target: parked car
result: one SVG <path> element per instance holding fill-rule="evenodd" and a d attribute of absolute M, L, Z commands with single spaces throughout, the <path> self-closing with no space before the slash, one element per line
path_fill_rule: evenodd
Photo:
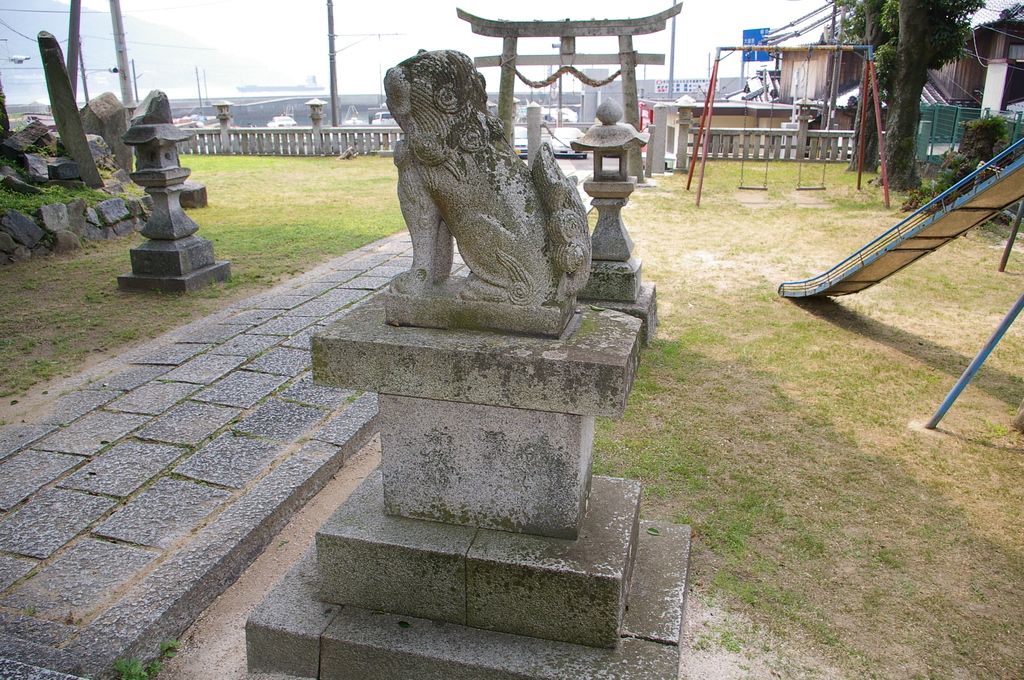
<path fill-rule="evenodd" d="M 527 158 L 528 154 L 528 129 L 524 126 L 515 126 L 513 144 L 515 152 L 522 158 Z"/>
<path fill-rule="evenodd" d="M 271 121 L 267 125 L 267 127 L 292 127 L 297 126 L 297 123 L 291 116 L 284 115 L 273 117 Z"/>
<path fill-rule="evenodd" d="M 373 118 L 369 121 L 371 125 L 382 125 L 397 126 L 398 124 L 389 111 L 381 111 L 374 114 Z"/>
<path fill-rule="evenodd" d="M 586 152 L 578 152 L 571 148 L 571 142 L 578 140 L 583 132 L 577 128 L 562 127 L 552 129 L 550 141 L 555 157 L 582 158 L 587 158 Z"/>

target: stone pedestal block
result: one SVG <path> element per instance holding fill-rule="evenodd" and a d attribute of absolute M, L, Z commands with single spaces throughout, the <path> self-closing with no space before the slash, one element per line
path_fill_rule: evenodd
<path fill-rule="evenodd" d="M 317 532 L 316 541 L 321 580 L 320 599 L 327 602 L 468 625 L 472 627 L 588 645 L 611 647 L 618 642 L 636 549 L 640 485 L 634 481 L 595 476 L 589 504 L 577 541 L 480 529 L 384 515 L 381 475 L 375 470 Z"/>
<path fill-rule="evenodd" d="M 312 548 L 254 611 L 245 625 L 250 673 L 286 673 L 303 677 L 343 680 L 420 680 L 430 678 L 489 680 L 576 680 L 599 677 L 608 680 L 677 680 L 680 655 L 679 643 L 686 602 L 691 527 L 642 521 L 622 632 L 615 648 L 601 648 L 509 634 L 404 614 L 386 613 L 373 607 L 335 606 L 319 600 L 319 579 L 311 565 L 316 561 L 318 548 Z M 417 520 L 394 519 L 399 523 L 413 523 Z"/>
<path fill-rule="evenodd" d="M 594 417 L 387 395 L 380 395 L 383 479 L 385 511 L 389 514 L 461 525 L 571 539 L 577 538 L 589 487 L 594 427 Z"/>
<path fill-rule="evenodd" d="M 173 241 L 150 240 L 131 250 L 130 255 L 133 273 L 140 275 L 168 277 L 182 276 L 214 264 L 214 250 L 212 241 L 194 235 Z"/>
<path fill-rule="evenodd" d="M 656 287 L 654 283 L 642 283 L 635 302 L 630 302 L 601 299 L 587 299 L 581 301 L 585 304 L 613 310 L 632 316 L 641 321 L 640 340 L 643 346 L 649 346 L 656 335 L 658 324 Z"/>
<path fill-rule="evenodd" d="M 313 336 L 311 344 L 315 380 L 318 384 L 404 396 L 583 415 L 621 417 L 636 373 L 639 351 L 638 333 L 640 321 L 616 312 L 584 309 L 575 331 L 560 340 L 471 331 L 447 331 L 425 328 L 394 327 L 386 324 L 382 298 L 379 294 Z"/>
<path fill-rule="evenodd" d="M 495 531 L 479 531 L 466 557 L 467 626 L 597 647 L 615 647 L 618 641 L 635 556 L 640 498 L 640 483 L 631 480 L 595 477 L 588 510 L 578 540 L 565 540 Z"/>
<path fill-rule="evenodd" d="M 461 623 L 465 622 L 465 558 L 477 530 L 471 528 L 385 515 L 380 469 L 371 473 L 316 533 L 316 542 L 321 581 L 319 597 L 326 602 L 359 606 L 372 610 L 389 611 L 438 620 Z"/>
<path fill-rule="evenodd" d="M 642 265 L 641 261 L 633 257 L 629 257 L 626 261 L 594 260 L 591 265 L 591 276 L 580 295 L 580 299 L 593 300 L 601 300 L 621 302 L 635 302 L 640 294 L 642 280 L 641 275 Z"/>
<path fill-rule="evenodd" d="M 387 320 L 394 325 L 441 329 L 468 329 L 480 331 L 508 332 L 513 329 L 519 333 L 557 338 L 565 332 L 575 312 L 575 297 L 558 305 L 531 306 L 483 301 L 466 300 L 450 295 L 410 295 L 388 292 L 386 299 Z"/>

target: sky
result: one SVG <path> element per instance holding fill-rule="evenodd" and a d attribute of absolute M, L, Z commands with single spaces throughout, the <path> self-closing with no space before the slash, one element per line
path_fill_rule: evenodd
<path fill-rule="evenodd" d="M 513 20 L 616 19 L 648 16 L 670 8 L 673 0 L 644 3 L 603 0 L 567 3 L 548 0 L 517 0 L 503 4 L 488 0 L 361 0 L 354 2 L 333 0 L 339 92 L 347 93 L 377 93 L 385 70 L 422 49 L 457 49 L 474 57 L 501 54 L 501 39 L 473 35 L 468 24 L 456 17 L 456 7 L 483 18 Z M 324 86 L 328 84 L 327 0 L 120 0 L 122 14 L 177 29 L 216 49 L 251 61 L 290 78 L 292 82 L 259 84 L 300 84 L 312 75 Z M 676 22 L 675 78 L 707 78 L 709 61 L 716 47 L 741 44 L 742 29 L 780 27 L 824 5 L 826 0 L 687 0 Z M 634 38 L 634 47 L 640 52 L 670 55 L 670 24 L 663 32 Z M 616 38 L 579 38 L 576 49 L 581 53 L 617 53 Z M 519 54 L 555 54 L 554 39 L 520 39 Z M 668 79 L 668 65 L 639 67 L 638 78 Z M 720 66 L 722 75 L 739 76 L 739 55 L 733 55 Z M 110 11 L 109 0 L 83 0 L 84 10 Z M 498 90 L 498 68 L 483 68 L 489 90 Z M 534 79 L 544 75 L 544 66 L 522 71 Z M 209 91 L 211 98 L 234 94 Z M 133 36 L 127 35 L 129 55 Z"/>

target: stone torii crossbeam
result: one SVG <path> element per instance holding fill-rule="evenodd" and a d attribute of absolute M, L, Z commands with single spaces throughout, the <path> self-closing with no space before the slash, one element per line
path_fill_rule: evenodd
<path fill-rule="evenodd" d="M 497 116 L 504 122 L 506 134 L 511 138 L 514 124 L 514 83 L 517 65 L 550 65 L 557 66 L 618 64 L 621 72 L 624 121 L 640 130 L 639 107 L 636 79 L 636 65 L 641 64 L 664 65 L 664 54 L 638 54 L 633 47 L 633 36 L 654 33 L 664 29 L 668 20 L 679 14 L 682 9 L 681 2 L 660 13 L 642 18 L 617 20 L 513 21 L 483 19 L 457 8 L 458 17 L 470 24 L 473 32 L 479 35 L 503 38 L 503 47 L 501 56 L 478 57 L 473 60 L 477 68 L 501 66 L 501 74 Z M 577 37 L 603 37 L 618 36 L 619 51 L 617 55 L 589 55 L 576 53 L 575 41 Z M 519 37 L 558 37 L 561 42 L 559 55 L 517 55 L 517 45 Z M 630 156 L 630 176 L 639 172 L 639 149 Z"/>

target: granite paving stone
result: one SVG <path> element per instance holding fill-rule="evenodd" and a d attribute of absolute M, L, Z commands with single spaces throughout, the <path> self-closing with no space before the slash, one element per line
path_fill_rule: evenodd
<path fill-rule="evenodd" d="M 77 627 L 58 623 L 17 613 L 9 613 L 0 611 L 0 628 L 6 635 L 10 635 L 39 644 L 56 647 L 64 643 L 79 631 Z M 6 676 L 0 673 L 0 678 L 7 680 Z"/>
<path fill-rule="evenodd" d="M 39 493 L 26 504 L 0 522 L 0 550 L 30 557 L 44 559 L 73 538 L 113 507 L 117 503 L 111 499 L 60 489 L 48 489 Z"/>
<path fill-rule="evenodd" d="M 10 659 L 0 658 L 0 677 L 4 680 L 80 680 L 77 675 L 69 675 L 65 673 L 42 668 Z M 63 654 L 55 650 L 53 657 Z M 70 659 L 64 658 L 67 662 L 72 663 Z M 17 638 L 7 638 L 11 641 Z"/>
<path fill-rule="evenodd" d="M 32 569 L 36 567 L 37 562 L 12 557 L 0 556 L 0 591 L 5 590 L 16 581 L 29 573 Z"/>
<path fill-rule="evenodd" d="M 314 316 L 318 317 L 330 315 L 348 306 L 366 295 L 366 291 L 351 289 L 339 289 L 325 294 L 287 312 L 283 316 Z"/>
<path fill-rule="evenodd" d="M 285 445 L 233 434 L 225 433 L 208 444 L 175 469 L 175 474 L 232 488 L 241 488 L 263 470 L 270 461 L 277 457 L 287 449 Z"/>
<path fill-rule="evenodd" d="M 406 271 L 408 271 L 408 267 L 404 267 L 393 263 L 393 261 L 367 271 L 366 275 L 370 277 L 383 277 L 392 278 L 397 275 Z"/>
<path fill-rule="evenodd" d="M 107 406 L 109 410 L 151 415 L 159 415 L 190 395 L 201 387 L 193 384 L 180 382 L 154 382 L 135 389 Z"/>
<path fill-rule="evenodd" d="M 131 390 L 136 388 L 171 370 L 174 365 L 136 365 L 112 375 L 100 379 L 89 384 L 85 389 L 102 389 Z"/>
<path fill-rule="evenodd" d="M 329 325 L 339 320 L 359 306 L 360 305 L 354 305 L 321 319 L 317 322 L 318 329 Z"/>
<path fill-rule="evenodd" d="M 355 391 L 346 389 L 314 385 L 311 373 L 307 373 L 277 396 L 283 399 L 297 402 L 307 405 L 334 410 L 355 395 Z"/>
<path fill-rule="evenodd" d="M 313 334 L 320 329 L 320 325 L 314 325 L 304 330 L 298 334 L 287 339 L 282 342 L 281 346 L 309 351 L 311 348 L 311 339 Z"/>
<path fill-rule="evenodd" d="M 389 284 L 392 277 L 377 277 L 362 275 L 340 285 L 341 288 L 367 290 L 377 290 Z"/>
<path fill-rule="evenodd" d="M 245 328 L 235 325 L 213 324 L 200 329 L 179 340 L 180 343 L 210 343 L 217 344 L 222 343 L 242 332 Z"/>
<path fill-rule="evenodd" d="M 348 262 L 346 266 L 350 268 L 355 268 L 365 270 L 381 264 L 395 257 L 395 253 L 385 252 L 373 252 L 361 256 Z"/>
<path fill-rule="evenodd" d="M 29 450 L 20 453 L 0 464 L 0 510 L 8 510 L 42 487 L 82 462 L 83 458 L 77 456 Z"/>
<path fill-rule="evenodd" d="M 43 450 L 84 455 L 92 455 L 150 421 L 148 416 L 98 411 L 90 414 L 71 425 L 58 431 L 37 443 L 34 447 Z"/>
<path fill-rule="evenodd" d="M 197 357 L 183 364 L 163 376 L 163 379 L 192 383 L 204 384 L 208 385 L 214 382 L 244 362 L 246 358 L 232 355 L 206 354 Z"/>
<path fill-rule="evenodd" d="M 231 373 L 218 382 L 207 388 L 193 398 L 198 401 L 242 408 L 250 408 L 254 406 L 262 399 L 274 391 L 290 378 L 286 375 L 275 375 L 243 370 Z"/>
<path fill-rule="evenodd" d="M 288 295 L 302 295 L 310 297 L 318 296 L 327 291 L 337 287 L 338 283 L 320 281 L 318 282 L 313 282 L 302 285 L 290 291 Z"/>
<path fill-rule="evenodd" d="M 138 435 L 140 438 L 169 443 L 186 444 L 197 444 L 231 421 L 242 412 L 238 409 L 211 405 L 192 401 L 188 401 L 176 407 L 159 419 L 140 431 Z"/>
<path fill-rule="evenodd" d="M 237 424 L 234 429 L 237 431 L 281 442 L 294 442 L 327 415 L 325 411 L 275 399 L 271 399 L 263 404 Z"/>
<path fill-rule="evenodd" d="M 169 550 L 176 539 L 187 534 L 223 503 L 231 497 L 231 492 L 187 481 L 165 478 L 159 480 L 93 530 L 94 534 L 131 543 Z"/>
<path fill-rule="evenodd" d="M 65 617 L 79 617 L 108 597 L 112 589 L 130 579 L 141 568 L 157 557 L 157 553 L 139 548 L 87 538 L 76 543 L 44 569 L 18 587 L 2 602 L 6 606 L 19 609 L 33 609 L 37 612 Z"/>
<path fill-rule="evenodd" d="M 378 410 L 378 402 L 376 393 L 364 393 L 347 407 L 339 414 L 333 417 L 312 436 L 313 439 L 338 445 L 342 445 L 370 419 L 376 415 Z"/>
<path fill-rule="evenodd" d="M 253 326 L 264 322 L 278 315 L 281 312 L 274 310 L 251 309 L 234 315 L 223 321 L 221 323 L 225 325 L 232 325 Z"/>
<path fill-rule="evenodd" d="M 15 424 L 0 428 L 0 458 L 4 458 L 27 447 L 37 440 L 55 430 L 56 426 L 27 424 Z"/>
<path fill-rule="evenodd" d="M 47 407 L 45 416 L 36 418 L 36 423 L 55 425 L 67 425 L 82 416 L 119 397 L 123 393 L 112 390 L 81 390 L 62 395 Z"/>
<path fill-rule="evenodd" d="M 316 282 L 320 282 L 343 283 L 354 278 L 362 272 L 362 269 L 338 269 L 321 276 L 316 279 Z"/>
<path fill-rule="evenodd" d="M 310 352 L 304 350 L 281 347 L 271 349 L 251 362 L 244 368 L 248 370 L 294 377 L 311 368 L 312 362 Z"/>
<path fill-rule="evenodd" d="M 302 304 L 309 301 L 314 294 L 306 294 L 296 291 L 295 294 L 278 295 L 262 301 L 255 306 L 260 309 L 277 310 L 289 310 Z"/>
<path fill-rule="evenodd" d="M 299 332 L 316 321 L 316 319 L 311 317 L 280 317 L 266 322 L 250 330 L 250 333 L 263 335 L 290 336 Z"/>
<path fill-rule="evenodd" d="M 281 338 L 276 336 L 256 335 L 246 333 L 233 338 L 211 351 L 211 354 L 236 355 L 252 358 L 265 351 L 281 341 Z"/>
<path fill-rule="evenodd" d="M 152 364 L 173 366 L 178 365 L 212 348 L 213 344 L 191 343 L 177 343 L 155 351 L 133 362 L 137 364 Z"/>
<path fill-rule="evenodd" d="M 132 493 L 186 452 L 186 450 L 175 446 L 147 443 L 129 440 L 120 443 L 101 454 L 77 471 L 60 482 L 60 487 L 125 498 Z"/>

